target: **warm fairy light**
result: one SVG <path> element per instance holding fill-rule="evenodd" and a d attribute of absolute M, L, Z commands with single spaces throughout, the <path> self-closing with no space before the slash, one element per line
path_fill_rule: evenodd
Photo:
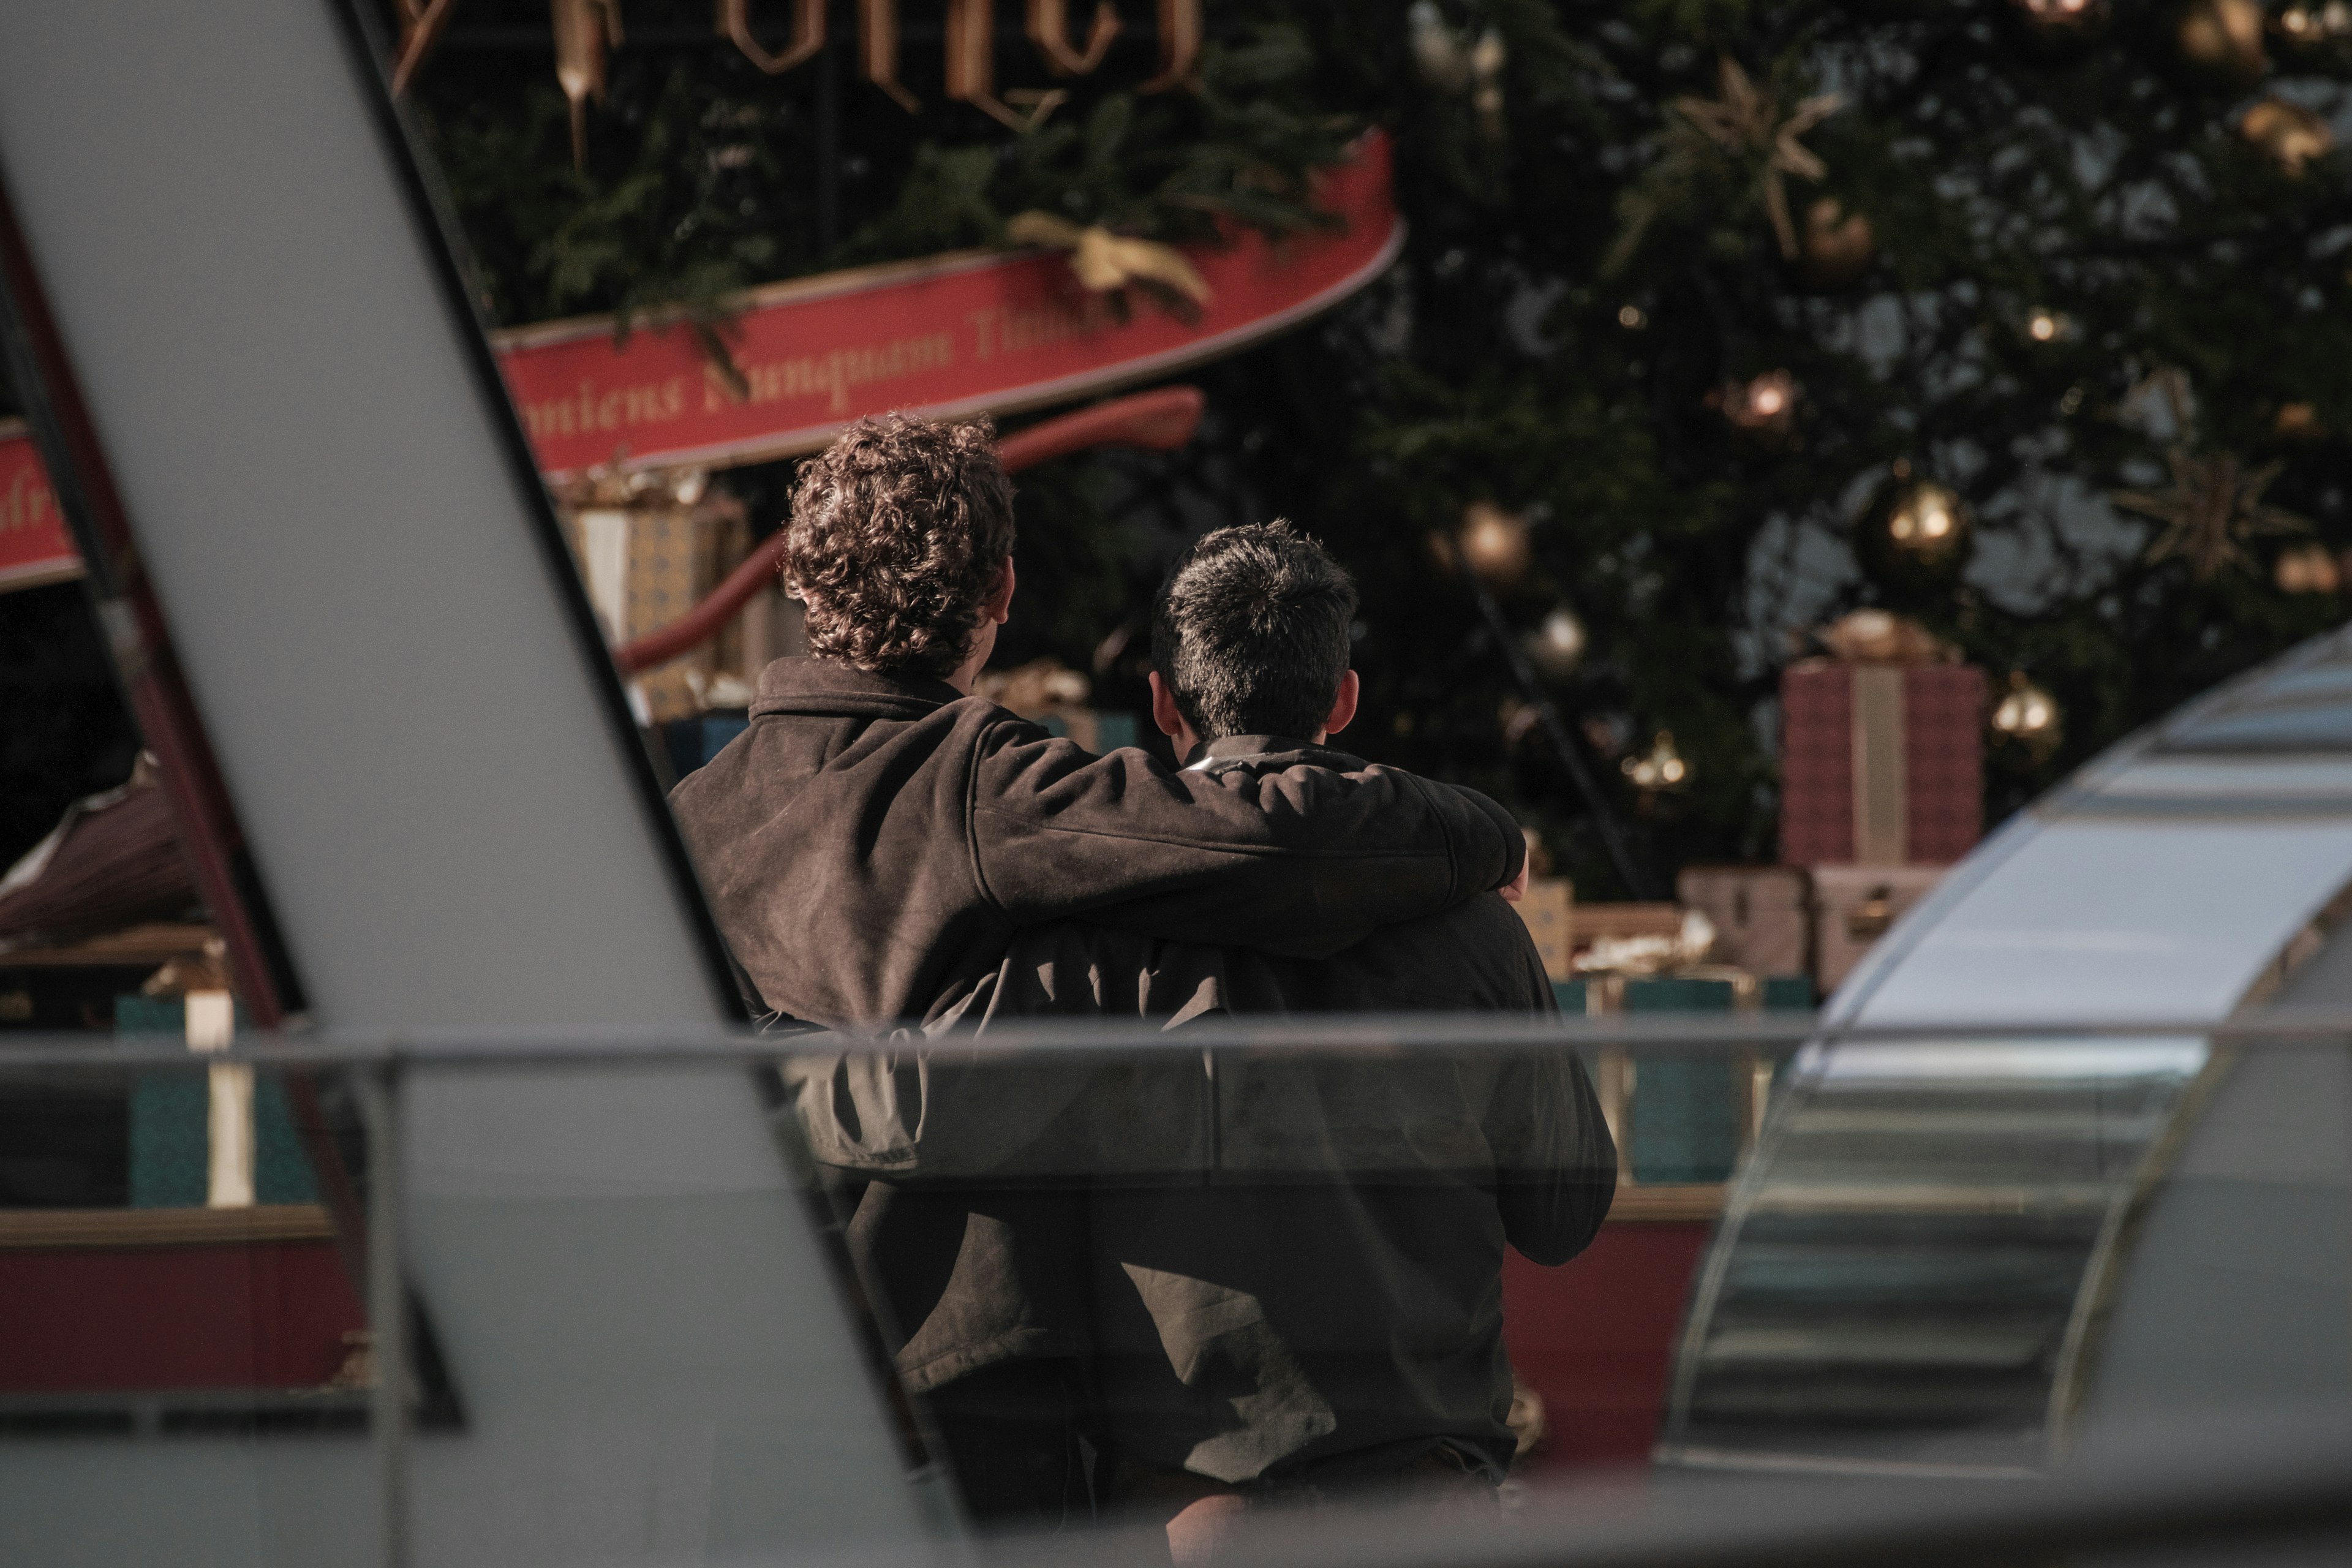
<path fill-rule="evenodd" d="M 2058 316 L 2051 310 L 2035 310 L 2028 321 L 2028 334 L 2036 341 L 2043 342 L 2052 342 L 2059 336 L 2062 324 Z"/>
<path fill-rule="evenodd" d="M 1678 787 L 1686 783 L 1690 773 L 1687 765 L 1675 748 L 1671 731 L 1658 731 L 1649 752 L 1625 758 L 1620 766 L 1627 778 L 1639 789 L 1646 793 Z"/>
<path fill-rule="evenodd" d="M 2018 9 L 2031 25 L 2048 32 L 2086 31 L 2105 18 L 2105 0 L 2014 0 Z"/>
<path fill-rule="evenodd" d="M 1563 676 L 1574 668 L 1587 648 L 1588 635 L 1582 621 L 1571 611 L 1564 606 L 1553 608 L 1537 630 L 1528 634 L 1524 644 L 1530 660 L 1550 676 Z"/>
<path fill-rule="evenodd" d="M 1798 386 L 1787 370 L 1775 370 L 1759 374 L 1747 383 L 1730 382 L 1708 395 L 1709 405 L 1718 407 L 1734 426 L 1749 430 L 1780 431 L 1788 426 L 1794 413 Z"/>
<path fill-rule="evenodd" d="M 1475 501 L 1465 509 L 1460 540 L 1462 554 L 1475 571 L 1493 586 L 1505 589 L 1516 584 L 1527 573 L 1531 560 L 1527 521 L 1486 500 Z"/>
<path fill-rule="evenodd" d="M 1640 330 L 1647 324 L 1647 316 L 1637 307 L 1630 303 L 1622 307 L 1616 316 L 1621 326 L 1628 330 Z"/>

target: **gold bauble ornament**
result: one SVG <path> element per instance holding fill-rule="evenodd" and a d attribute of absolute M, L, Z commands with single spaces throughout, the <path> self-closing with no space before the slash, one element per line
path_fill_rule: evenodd
<path fill-rule="evenodd" d="M 1920 559 L 1933 561 L 1946 557 L 1959 545 L 1968 524 L 1968 513 L 1954 490 L 1932 481 L 1923 480 L 1910 484 L 1896 496 L 1885 520 L 1886 533 L 1896 547 Z"/>
<path fill-rule="evenodd" d="M 1807 282 L 1820 289 L 1842 289 L 1860 280 L 1870 269 L 1878 254 L 1874 230 L 1868 217 L 1859 213 L 1847 213 L 1836 199 L 1825 196 L 1815 201 L 1807 210 L 1799 247 L 1799 270 Z"/>
<path fill-rule="evenodd" d="M 1574 670 L 1588 647 L 1588 635 L 1582 621 L 1564 605 L 1552 609 L 1540 626 L 1523 639 L 1523 647 L 1528 658 L 1543 674 L 1557 679 L 1563 678 Z"/>
<path fill-rule="evenodd" d="M 2250 107 L 2239 121 L 2238 134 L 2269 156 L 2289 176 L 2300 176 L 2307 163 L 2333 151 L 2333 132 L 2326 120 L 2305 108 L 2273 98 L 2266 99 Z"/>
<path fill-rule="evenodd" d="M 2302 5 L 2290 5 L 2271 21 L 2271 28 L 2292 44 L 2301 46 L 2315 43 L 2325 37 L 2323 13 L 2318 9 Z"/>
<path fill-rule="evenodd" d="M 1491 587 L 1510 588 L 1525 576 L 1531 561 L 1528 526 L 1524 519 L 1483 500 L 1465 508 L 1458 542 L 1463 559 Z"/>
<path fill-rule="evenodd" d="M 2176 43 L 2184 59 L 2200 68 L 2237 85 L 2247 86 L 2262 78 L 2268 67 L 2263 43 L 2265 15 L 2260 0 L 2192 0 L 2180 13 L 2175 27 Z"/>
<path fill-rule="evenodd" d="M 2061 712 L 2055 699 L 2020 672 L 2012 671 L 2009 677 L 2009 688 L 1991 713 L 1990 723 L 1995 731 L 2042 752 L 2055 746 L 2061 732 Z"/>
<path fill-rule="evenodd" d="M 2281 11 L 2271 22 L 2271 30 L 2294 48 L 2316 48 L 2352 35 L 2352 5 L 2346 0 L 2326 0 L 2325 5 L 2300 0 Z"/>
<path fill-rule="evenodd" d="M 2318 438 L 2326 433 L 2320 422 L 2315 405 L 2308 402 L 2296 402 L 2284 405 L 2278 409 L 2273 421 L 2274 433 L 2282 438 L 2294 440 L 2310 440 Z"/>
<path fill-rule="evenodd" d="M 1691 770 L 1676 749 L 1670 731 L 1662 730 L 1657 732 L 1649 752 L 1627 757 L 1621 763 L 1622 771 L 1636 788 L 1646 794 L 1681 788 L 1687 784 Z"/>
<path fill-rule="evenodd" d="M 2282 552 L 2274 565 L 2274 579 L 2281 591 L 2292 594 L 2335 594 L 2343 587 L 2342 571 L 2336 557 L 2322 545 L 2313 543 L 2295 546 Z"/>

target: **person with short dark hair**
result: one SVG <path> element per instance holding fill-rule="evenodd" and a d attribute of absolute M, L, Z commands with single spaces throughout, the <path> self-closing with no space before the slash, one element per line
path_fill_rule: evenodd
<path fill-rule="evenodd" d="M 1084 1076 L 1054 1069 L 1017 1080 L 960 1068 L 941 1037 L 987 1024 L 1008 994 L 1036 984 L 1009 955 L 1034 931 L 1080 915 L 1106 929 L 1305 956 L 1336 952 L 1386 923 L 1448 909 L 1524 875 L 1524 841 L 1509 816 L 1484 797 L 1381 767 L 1302 764 L 1229 776 L 1170 771 L 1136 748 L 1098 757 L 971 694 L 1014 597 L 1013 495 L 985 422 L 950 426 L 896 414 L 858 421 L 800 471 L 788 527 L 783 577 L 805 605 L 811 656 L 776 660 L 761 673 L 748 730 L 671 795 L 732 956 L 763 1011 L 823 1026 L 895 1035 L 878 1049 L 798 1061 L 789 1082 L 817 1161 L 844 1183 L 852 1251 L 898 1331 L 898 1369 L 911 1392 L 931 1394 L 976 1513 L 1054 1511 L 1074 1499 L 1070 1413 L 1085 1352 L 1083 1224 L 1069 1184 L 1002 1175 L 1085 1089 Z"/>
<path fill-rule="evenodd" d="M 950 1390 L 955 1429 L 1000 1440 L 951 1446 L 959 1463 L 983 1468 L 1046 1445 L 1015 1440 L 1060 1422 L 1102 1455 L 1097 1490 L 1116 1511 L 1164 1523 L 1180 1561 L 1199 1556 L 1253 1509 L 1319 1498 L 1447 1499 L 1489 1509 L 1515 1445 L 1506 1419 L 1513 1386 L 1501 1340 L 1500 1268 L 1507 1244 L 1542 1265 L 1565 1262 L 1594 1237 L 1614 1193 L 1615 1149 L 1583 1068 L 1566 1050 L 1475 1050 L 1352 1057 L 1194 1051 L 1122 1058 L 1084 1076 L 1034 1063 L 998 1062 L 949 1088 L 937 1072 L 919 1084 L 842 1063 L 803 1078 L 799 1103 L 827 1164 L 936 1182 L 992 1174 L 1068 1188 L 1059 1219 L 1024 1233 L 1053 1239 L 1053 1263 L 970 1317 L 929 1317 L 921 1342 L 932 1354 L 967 1353 L 1013 1331 L 1079 1347 L 1059 1395 L 1041 1398 L 1037 1380 L 966 1379 Z M 984 1025 L 1036 1017 L 1140 1017 L 1170 1028 L 1215 1015 L 1444 1010 L 1549 1016 L 1557 1005 L 1527 929 L 1498 898 L 1481 895 L 1445 910 L 1386 926 L 1337 954 L 1301 958 L 1165 941 L 1075 921 L 1032 927 L 1013 939 Z M 1359 681 L 1349 665 L 1357 600 L 1347 573 L 1314 542 L 1278 523 L 1223 530 L 1202 538 L 1173 566 L 1153 607 L 1153 712 L 1196 777 L 1245 784 L 1310 764 L 1346 771 L 1365 765 L 1327 743 L 1355 714 Z M 1019 1142 L 975 1148 L 947 1107 L 961 1093 L 1020 1129 Z M 1085 1245 L 1063 1246 L 1058 1226 L 1076 1221 Z"/>
<path fill-rule="evenodd" d="M 1271 524 L 1229 528 L 1208 534 L 1191 547 L 1172 569 L 1155 602 L 1150 636 L 1156 720 L 1183 750 L 1205 738 L 1256 733 L 1305 737 L 1344 729 L 1355 709 L 1359 680 L 1349 665 L 1358 595 L 1350 577 L 1325 551 L 1279 521 Z"/>
<path fill-rule="evenodd" d="M 1166 1522 L 1180 1560 L 1209 1552 L 1240 1509 L 1319 1498 L 1490 1497 L 1514 1455 L 1506 1418 L 1514 1387 L 1501 1337 L 1500 1270 L 1506 1243 L 1540 1265 L 1562 1264 L 1592 1240 L 1614 1194 L 1616 1152 L 1588 1078 L 1571 1052 L 1556 1049 L 1293 1057 L 1221 1051 L 1159 1072 L 1212 1079 L 1213 1169 L 1116 1154 L 1092 1173 L 1097 1377 L 1124 1500 Z M 1355 716 L 1359 681 L 1349 662 L 1358 600 L 1348 574 L 1319 545 L 1278 521 L 1208 533 L 1176 562 L 1154 605 L 1153 713 L 1193 773 L 1240 780 L 1311 762 L 1340 770 L 1363 764 L 1327 744 Z M 1343 952 L 1316 961 L 1150 943 L 1103 933 L 1087 960 L 1112 973 L 1148 973 L 1144 1012 L 1181 1005 L 1237 1014 L 1421 1011 L 1552 1016 L 1558 1006 L 1530 935 L 1501 900 L 1485 895 L 1442 912 L 1385 927 Z M 1137 1077 L 1139 1100 L 1180 1103 L 1182 1090 Z"/>

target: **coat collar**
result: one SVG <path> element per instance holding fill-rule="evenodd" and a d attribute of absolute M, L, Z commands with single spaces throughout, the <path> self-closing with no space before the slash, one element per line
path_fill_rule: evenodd
<path fill-rule="evenodd" d="M 1344 772 L 1360 772 L 1367 765 L 1362 760 L 1310 741 L 1278 735 L 1235 735 L 1205 742 L 1186 768 L 1213 775 L 1234 771 L 1282 771 L 1293 766 L 1312 765 Z"/>
<path fill-rule="evenodd" d="M 791 656 L 772 661 L 761 672 L 751 713 L 753 717 L 782 713 L 909 719 L 919 719 L 948 704 L 965 700 L 964 695 L 941 680 L 919 675 L 890 676 L 866 670 L 840 659 Z"/>

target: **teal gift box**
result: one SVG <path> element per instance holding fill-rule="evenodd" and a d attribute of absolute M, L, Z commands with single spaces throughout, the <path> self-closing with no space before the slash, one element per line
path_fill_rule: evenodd
<path fill-rule="evenodd" d="M 1626 1164 L 1635 1183 L 1646 1184 L 1706 1184 L 1727 1181 L 1735 1168 L 1740 1149 L 1745 1065 L 1717 1055 L 1684 1057 L 1658 1054 L 1640 1057 L 1635 1064 L 1623 1130 Z M 1627 977 L 1610 984 L 1603 1000 L 1624 1014 L 1722 1013 L 1735 1010 L 1737 988 L 1732 981 L 1710 976 Z M 1766 977 L 1757 984 L 1758 1000 L 1765 1011 L 1810 1010 L 1815 1004 L 1811 978 L 1801 974 Z M 1580 980 L 1553 983 L 1562 1014 L 1579 1016 L 1591 1011 L 1590 988 L 1605 983 Z"/>
<path fill-rule="evenodd" d="M 129 1203 L 133 1208 L 203 1207 L 207 1202 L 209 1162 L 209 1085 L 207 1073 L 196 1066 L 185 1070 L 155 1070 L 134 1075 L 130 1090 Z M 310 1204 L 319 1201 L 315 1179 L 293 1123 L 281 1078 L 257 1071 L 254 1092 L 255 1200 L 257 1205 Z M 181 999 L 127 995 L 115 999 L 115 1027 L 118 1035 L 185 1037 L 185 1005 Z M 235 1016 L 239 1031 L 247 1026 L 241 1007 Z"/>

